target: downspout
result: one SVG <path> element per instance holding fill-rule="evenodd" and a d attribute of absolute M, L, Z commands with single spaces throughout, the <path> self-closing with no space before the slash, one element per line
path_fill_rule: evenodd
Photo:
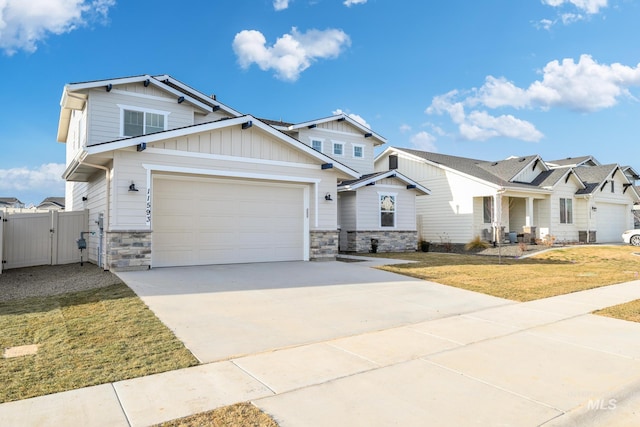
<path fill-rule="evenodd" d="M 110 196 L 111 178 L 110 169 L 105 166 L 88 163 L 80 161 L 80 164 L 98 169 L 104 170 L 106 182 L 105 181 L 106 189 L 106 206 L 104 218 L 103 229 L 109 229 Z M 101 233 L 100 237 L 99 252 L 99 259 L 101 259 L 103 265 L 98 265 L 105 270 L 104 266 L 105 262 L 105 258 L 102 253 L 103 249 L 102 241 L 103 237 Z"/>
<path fill-rule="evenodd" d="M 591 217 L 593 212 L 592 211 L 592 194 L 587 195 L 587 221 L 586 240 L 586 244 L 590 243 L 590 237 Z"/>

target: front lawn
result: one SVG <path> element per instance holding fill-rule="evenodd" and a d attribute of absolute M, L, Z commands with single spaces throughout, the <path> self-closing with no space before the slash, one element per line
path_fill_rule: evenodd
<path fill-rule="evenodd" d="M 34 354 L 8 358 L 0 356 L 0 403 L 137 377 L 197 365 L 197 360 L 126 285 L 121 283 L 97 289 L 54 296 L 22 299 L 0 303 L 0 350 L 26 346 L 38 349 Z"/>
<path fill-rule="evenodd" d="M 640 257 L 636 253 L 639 249 L 629 246 L 574 246 L 540 253 L 527 258 L 502 258 L 501 263 L 494 256 L 466 255 L 428 252 L 377 254 L 382 257 L 411 260 L 415 263 L 379 267 L 388 271 L 517 301 L 527 301 L 639 279 L 640 269 Z"/>

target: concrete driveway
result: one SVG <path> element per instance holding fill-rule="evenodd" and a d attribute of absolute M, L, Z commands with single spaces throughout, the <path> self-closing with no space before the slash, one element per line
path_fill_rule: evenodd
<path fill-rule="evenodd" d="M 225 265 L 153 269 L 149 271 L 123 272 L 118 274 L 195 355 L 203 363 L 225 360 L 241 356 L 306 344 L 315 343 L 418 323 L 429 320 L 512 304 L 511 301 L 418 280 L 370 268 L 376 261 L 362 263 L 328 262 L 296 262 Z"/>
<path fill-rule="evenodd" d="M 131 425 L 146 425 L 248 399 L 273 416 L 281 426 L 494 425 L 534 426 L 579 425 L 639 425 L 640 417 L 640 324 L 591 315 L 593 310 L 640 298 L 640 282 L 636 281 L 527 303 L 518 303 L 368 268 L 380 260 L 360 263 L 324 262 L 262 264 L 159 269 L 119 274 L 205 365 L 114 384 L 114 389 Z"/>

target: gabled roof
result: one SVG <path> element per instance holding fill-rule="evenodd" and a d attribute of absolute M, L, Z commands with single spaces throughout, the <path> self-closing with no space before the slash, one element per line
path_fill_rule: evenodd
<path fill-rule="evenodd" d="M 528 183 L 510 182 L 509 180 L 516 176 L 518 172 L 530 165 L 540 157 L 536 156 L 528 156 L 521 158 L 515 158 L 494 162 L 441 154 L 410 149 L 393 147 L 386 150 L 384 152 L 393 151 L 403 152 L 438 166 L 461 173 L 493 185 L 497 187 L 533 190 L 546 190 L 536 185 Z"/>
<path fill-rule="evenodd" d="M 556 185 L 562 181 L 566 182 L 573 176 L 575 180 L 579 185 L 580 189 L 584 189 L 585 187 L 584 183 L 577 177 L 572 168 L 556 168 L 558 169 L 553 169 L 542 172 L 531 184 L 545 189 L 553 189 Z"/>
<path fill-rule="evenodd" d="M 137 146 L 141 144 L 147 144 L 171 138 L 176 138 L 192 134 L 241 125 L 248 127 L 255 126 L 301 151 L 317 159 L 323 165 L 334 168 L 351 177 L 356 178 L 360 176 L 358 172 L 322 153 L 276 129 L 250 115 L 230 118 L 158 132 L 150 134 L 116 140 L 94 145 L 84 148 L 68 166 L 63 175 L 64 180 L 74 180 L 85 179 L 95 172 L 95 166 L 85 163 L 88 156 L 98 156 L 103 153 Z"/>
<path fill-rule="evenodd" d="M 375 185 L 376 182 L 382 179 L 391 178 L 396 178 L 403 182 L 407 185 L 407 189 L 415 189 L 417 191 L 427 195 L 431 194 L 430 190 L 395 170 L 385 171 L 364 175 L 360 178 L 355 180 L 343 181 L 338 185 L 338 191 L 352 191 L 365 186 L 371 185 Z"/>
<path fill-rule="evenodd" d="M 36 207 L 40 208 L 47 205 L 54 205 L 58 207 L 63 208 L 65 207 L 65 198 L 63 197 L 47 197 Z"/>
<path fill-rule="evenodd" d="M 599 189 L 610 179 L 615 175 L 616 171 L 620 171 L 621 176 L 623 176 L 624 180 L 628 182 L 628 180 L 620 168 L 617 164 L 611 164 L 607 165 L 604 165 L 588 167 L 581 167 L 573 168 L 576 174 L 585 185 L 585 189 L 581 190 L 576 193 L 578 195 L 582 195 L 594 193 L 598 189 Z"/>
<path fill-rule="evenodd" d="M 23 204 L 20 200 L 15 197 L 0 197 L 0 205 L 10 205 L 12 206 L 16 204 L 23 205 Z"/>
<path fill-rule="evenodd" d="M 589 166 L 599 166 L 600 164 L 593 156 L 587 155 L 589 156 L 572 157 L 556 160 L 548 161 L 547 164 L 550 168 L 564 168 L 568 167 Z"/>
<path fill-rule="evenodd" d="M 288 124 L 280 121 L 283 130 L 291 131 L 306 127 L 307 128 L 333 121 L 346 121 L 361 131 L 365 137 L 370 138 L 377 142 L 374 143 L 375 146 L 381 145 L 387 142 L 385 138 L 348 116 L 344 114 L 340 114 L 336 115 L 318 119 L 312 120 L 296 124 Z M 278 127 L 278 122 L 273 122 L 272 125 Z"/>
<path fill-rule="evenodd" d="M 109 92 L 113 86 L 135 83 L 141 83 L 145 85 L 153 85 L 175 96 L 177 100 L 181 98 L 207 114 L 220 109 L 233 116 L 240 116 L 240 113 L 210 97 L 167 75 L 151 76 L 145 73 L 145 75 L 72 83 L 65 85 L 60 103 L 61 110 L 58 128 L 57 140 L 64 143 L 67 139 L 71 110 L 83 110 L 87 97 L 84 91 L 102 87 Z"/>
<path fill-rule="evenodd" d="M 621 166 L 621 168 L 626 175 L 631 179 L 636 180 L 640 180 L 640 175 L 630 166 Z"/>
<path fill-rule="evenodd" d="M 497 176 L 506 181 L 512 182 L 516 176 L 526 168 L 540 162 L 544 165 L 544 169 L 548 169 L 542 160 L 538 155 L 529 155 L 531 156 L 517 157 L 512 157 L 505 160 L 490 162 L 482 162 L 478 163 L 478 166 L 487 171 Z"/>

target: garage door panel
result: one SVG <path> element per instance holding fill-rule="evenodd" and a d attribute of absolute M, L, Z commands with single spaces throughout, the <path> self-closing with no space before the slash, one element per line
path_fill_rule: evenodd
<path fill-rule="evenodd" d="M 620 242 L 622 234 L 628 227 L 625 221 L 626 217 L 627 209 L 626 205 L 607 203 L 599 203 L 597 213 L 597 227 L 596 240 L 601 243 Z"/>
<path fill-rule="evenodd" d="M 305 258 L 304 243 L 305 218 L 304 213 L 304 187 L 236 180 L 182 178 L 160 176 L 154 177 L 153 192 L 152 226 L 153 230 L 152 257 L 154 266 L 197 265 L 206 264 L 300 260 Z M 180 209 L 176 209 L 175 201 L 180 204 Z"/>

